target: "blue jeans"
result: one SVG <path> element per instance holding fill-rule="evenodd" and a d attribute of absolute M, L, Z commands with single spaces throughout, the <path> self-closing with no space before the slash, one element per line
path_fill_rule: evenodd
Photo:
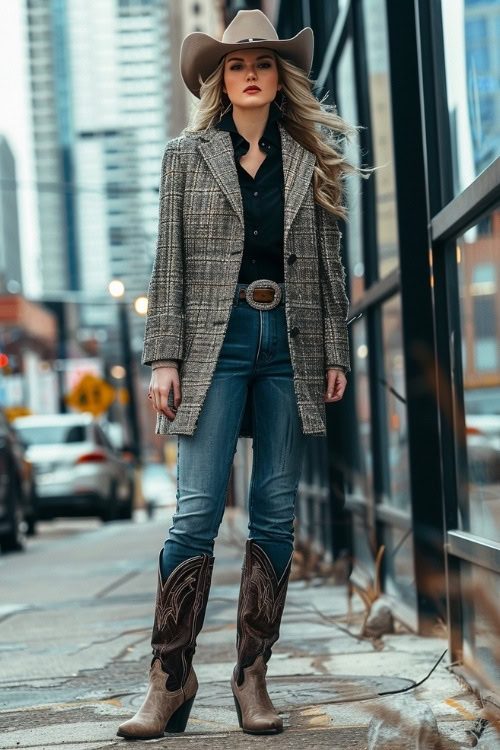
<path fill-rule="evenodd" d="M 253 461 L 248 500 L 249 516 L 249 535 L 268 554 L 279 579 L 293 550 L 294 534 L 293 528 L 295 500 L 302 467 L 306 437 L 302 431 L 293 382 L 293 372 L 288 343 L 285 310 L 285 284 L 281 283 L 282 297 L 279 305 L 270 310 L 258 310 L 239 298 L 239 289 L 248 285 L 238 283 L 224 340 L 212 379 L 204 401 L 194 435 L 178 435 L 176 510 L 163 551 L 161 568 L 164 580 L 181 561 L 204 552 L 213 554 L 214 543 L 224 513 L 229 479 L 247 395 L 251 399 L 253 427 Z"/>

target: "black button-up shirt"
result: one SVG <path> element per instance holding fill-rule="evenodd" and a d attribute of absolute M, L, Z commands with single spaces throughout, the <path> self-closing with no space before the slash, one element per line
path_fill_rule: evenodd
<path fill-rule="evenodd" d="M 237 131 L 231 109 L 214 127 L 230 131 L 233 145 L 244 210 L 245 238 L 243 255 L 238 282 L 246 284 L 258 279 L 269 279 L 279 283 L 284 281 L 283 253 L 284 205 L 284 186 L 280 132 L 276 121 L 282 115 L 276 104 L 271 103 L 268 118 L 264 132 L 259 142 L 260 149 L 267 155 L 253 178 L 239 162 L 240 157 L 248 152 L 251 144 Z"/>

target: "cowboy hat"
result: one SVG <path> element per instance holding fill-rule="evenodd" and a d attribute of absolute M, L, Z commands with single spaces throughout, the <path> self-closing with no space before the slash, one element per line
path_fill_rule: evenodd
<path fill-rule="evenodd" d="M 200 98 L 200 84 L 198 78 L 199 73 L 204 81 L 214 71 L 223 56 L 229 52 L 240 49 L 248 49 L 256 47 L 265 47 L 276 51 L 309 74 L 312 63 L 314 45 L 313 30 L 309 27 L 305 27 L 295 36 L 289 39 L 280 40 L 273 25 L 261 10 L 240 10 L 224 32 L 222 42 L 203 32 L 194 32 L 187 35 L 183 40 L 180 53 L 180 71 L 185 84 L 194 95 Z"/>

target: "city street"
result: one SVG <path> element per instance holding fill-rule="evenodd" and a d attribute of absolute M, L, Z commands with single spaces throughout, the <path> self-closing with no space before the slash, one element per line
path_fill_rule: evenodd
<path fill-rule="evenodd" d="M 27 552 L 0 555 L 0 749 L 11 750 L 15 748 L 88 750 L 122 745 L 126 740 L 116 737 L 117 725 L 135 711 L 144 698 L 151 652 L 150 637 L 156 581 L 157 554 L 164 540 L 174 506 L 160 508 L 151 520 L 136 510 L 134 522 L 119 521 L 104 525 L 93 519 L 69 519 L 40 523 L 40 534 L 28 539 Z M 285 722 L 282 735 L 252 737 L 239 729 L 229 682 L 235 655 L 235 621 L 241 562 L 247 523 L 242 511 L 228 507 L 215 548 L 216 564 L 206 618 L 194 660 L 200 686 L 185 733 L 133 745 L 138 748 L 155 742 L 161 745 L 228 748 L 253 746 L 302 747 L 305 742 L 316 748 L 367 748 L 368 727 L 372 714 L 384 706 L 394 707 L 396 696 L 378 697 L 379 692 L 401 689 L 425 677 L 447 646 L 445 638 L 420 638 L 400 627 L 397 633 L 376 641 L 357 638 L 362 607 L 355 597 L 352 623 L 346 623 L 346 587 L 328 585 L 321 581 L 291 580 L 280 635 L 269 664 L 268 689 Z M 422 687 L 408 693 L 408 701 L 428 701 L 449 748 L 467 747 L 465 731 L 478 712 L 474 698 L 445 667 L 445 659 Z"/>

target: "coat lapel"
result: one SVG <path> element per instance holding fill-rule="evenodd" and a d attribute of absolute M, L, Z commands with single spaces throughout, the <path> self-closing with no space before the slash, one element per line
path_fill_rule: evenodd
<path fill-rule="evenodd" d="M 284 247 L 286 247 L 288 233 L 295 217 L 305 197 L 311 181 L 316 160 L 316 156 L 301 145 L 291 136 L 282 124 L 278 121 L 281 137 L 284 180 Z"/>
<path fill-rule="evenodd" d="M 316 160 L 315 155 L 299 144 L 288 132 L 282 123 L 278 121 L 281 138 L 284 181 L 284 246 L 286 247 L 287 236 L 293 221 L 305 197 L 311 181 Z M 243 205 L 236 166 L 234 160 L 234 154 L 230 132 L 214 128 L 212 133 L 208 133 L 200 145 L 200 151 L 218 185 L 226 196 L 244 228 L 244 218 Z"/>
<path fill-rule="evenodd" d="M 211 137 L 201 143 L 199 149 L 217 183 L 228 199 L 239 218 L 244 229 L 244 223 L 243 204 L 236 166 L 234 160 L 234 154 L 231 136 L 230 132 L 214 128 Z"/>

